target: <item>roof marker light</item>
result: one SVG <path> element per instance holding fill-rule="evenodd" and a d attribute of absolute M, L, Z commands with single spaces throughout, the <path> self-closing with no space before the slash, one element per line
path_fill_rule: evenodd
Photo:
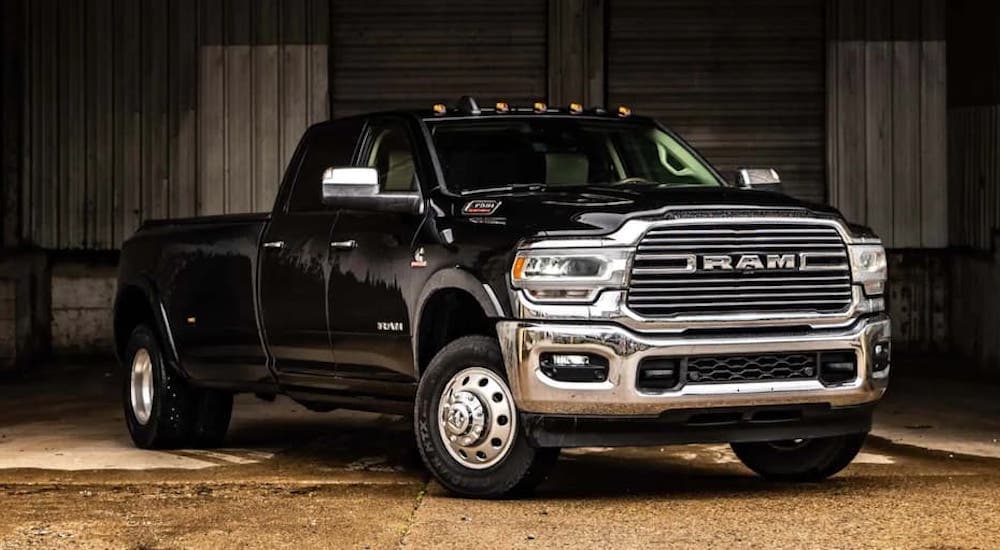
<path fill-rule="evenodd" d="M 631 109 L 627 106 L 623 105 L 619 105 L 617 110 L 618 116 L 623 118 L 631 115 L 632 113 Z"/>
<path fill-rule="evenodd" d="M 535 113 L 542 113 L 546 112 L 548 108 L 546 104 L 544 102 L 538 101 L 534 103 L 533 108 Z"/>
<path fill-rule="evenodd" d="M 442 115 L 446 113 L 447 109 L 446 105 L 441 103 L 438 103 L 433 105 L 433 111 L 435 115 Z"/>
<path fill-rule="evenodd" d="M 510 111 L 510 106 L 507 102 L 503 101 L 498 101 L 495 105 L 495 109 L 497 113 L 506 113 Z"/>
<path fill-rule="evenodd" d="M 582 104 L 574 102 L 569 105 L 569 110 L 571 114 L 579 114 L 583 112 L 583 108 Z"/>

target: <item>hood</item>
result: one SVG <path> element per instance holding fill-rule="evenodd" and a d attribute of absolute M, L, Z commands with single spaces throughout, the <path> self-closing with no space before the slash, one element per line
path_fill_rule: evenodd
<path fill-rule="evenodd" d="M 549 236 L 569 233 L 602 234 L 614 231 L 629 219 L 663 219 L 669 215 L 667 211 L 689 207 L 718 207 L 722 210 L 748 208 L 800 209 L 804 213 L 825 217 L 840 217 L 832 207 L 804 202 L 779 193 L 723 187 L 681 187 L 667 188 L 648 186 L 612 187 L 589 186 L 585 187 L 572 187 L 534 192 L 501 192 L 455 198 L 451 210 L 456 222 L 502 226 L 525 237 L 534 236 Z"/>

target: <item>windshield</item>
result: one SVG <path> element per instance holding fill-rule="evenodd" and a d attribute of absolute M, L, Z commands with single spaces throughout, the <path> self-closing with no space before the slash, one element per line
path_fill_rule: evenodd
<path fill-rule="evenodd" d="M 588 119 L 550 118 L 539 117 L 484 120 L 432 121 L 434 143 L 449 190 L 466 194 L 484 191 L 520 188 L 535 189 L 565 186 L 649 185 L 664 186 L 719 186 L 724 185 L 693 152 L 671 135 L 652 124 Z"/>

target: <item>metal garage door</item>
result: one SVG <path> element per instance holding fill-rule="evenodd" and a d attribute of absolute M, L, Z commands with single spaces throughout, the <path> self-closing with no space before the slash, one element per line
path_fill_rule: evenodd
<path fill-rule="evenodd" d="M 781 173 L 787 193 L 813 201 L 825 201 L 825 10 L 823 0 L 616 0 L 611 4 L 608 43 L 608 102 L 630 104 L 638 114 L 654 116 L 686 137 L 725 174 L 741 166 L 774 167 Z"/>
<path fill-rule="evenodd" d="M 467 93 L 490 103 L 500 95 L 511 102 L 525 103 L 546 96 L 546 42 L 547 3 L 534 0 L 521 0 L 498 2 L 447 0 L 386 0 L 362 2 L 336 0 L 332 7 L 331 66 L 332 107 L 334 116 L 399 107 L 429 106 L 440 101 L 452 103 Z"/>

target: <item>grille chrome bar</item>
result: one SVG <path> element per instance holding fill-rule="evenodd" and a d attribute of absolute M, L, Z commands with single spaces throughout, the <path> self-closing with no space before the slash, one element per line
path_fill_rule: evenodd
<path fill-rule="evenodd" d="M 764 285 L 756 284 L 752 285 L 730 286 L 711 286 L 671 288 L 672 287 L 645 287 L 633 288 L 632 292 L 639 296 L 643 296 L 649 294 L 670 294 L 705 291 L 738 292 L 745 292 L 749 290 L 759 290 L 774 291 L 793 290 L 832 289 L 842 291 L 842 285 L 838 284 L 826 284 L 818 283 L 814 285 Z"/>
<path fill-rule="evenodd" d="M 840 276 L 793 277 L 772 277 L 767 279 L 766 282 L 808 282 L 817 281 L 822 282 L 826 281 L 845 282 L 850 282 L 850 278 L 846 275 Z M 680 279 L 676 281 L 670 281 L 669 285 L 682 284 L 721 283 L 733 284 L 734 283 L 753 282 L 753 279 L 744 277 L 724 278 L 717 277 L 709 278 L 696 278 L 692 277 L 685 281 Z M 653 280 L 651 281 L 633 281 L 632 288 L 648 285 L 662 285 L 666 283 Z"/>
<path fill-rule="evenodd" d="M 796 298 L 825 297 L 836 297 L 845 298 L 845 292 L 802 292 L 782 293 L 778 292 L 772 293 L 752 293 L 746 292 L 741 294 L 729 294 L 724 296 L 727 298 L 745 298 L 749 299 L 770 298 Z M 719 294 L 692 294 L 694 295 L 676 296 L 661 296 L 657 295 L 645 296 L 636 296 L 632 299 L 637 302 L 655 302 L 667 299 L 678 301 L 701 300 L 708 300 L 720 298 Z"/>
<path fill-rule="evenodd" d="M 846 247 L 839 232 L 828 224 L 742 219 L 721 222 L 722 226 L 677 225 L 650 229 L 641 239 L 633 262 L 627 301 L 630 308 L 639 316 L 652 318 L 694 314 L 774 312 L 805 313 L 830 313 L 844 311 L 850 307 L 852 296 L 851 280 Z M 793 254 L 796 261 L 766 270 L 759 267 L 767 258 L 775 255 L 783 258 Z M 757 269 L 736 269 L 739 258 L 756 254 Z M 695 268 L 684 271 L 677 269 L 678 257 L 688 255 L 696 259 Z M 704 270 L 701 255 L 713 257 L 713 269 Z M 718 265 L 719 256 L 729 256 L 734 261 L 728 266 Z"/>
<path fill-rule="evenodd" d="M 733 244 L 729 243 L 719 244 L 709 244 L 693 243 L 700 249 L 711 249 L 709 250 L 721 249 L 737 251 L 759 252 L 764 249 L 771 249 L 772 253 L 776 249 L 792 249 L 796 250 L 807 249 L 829 249 L 838 250 L 843 248 L 843 243 L 825 243 L 810 242 L 806 243 L 785 243 L 761 244 L 756 243 L 744 244 Z M 672 250 L 691 251 L 692 244 L 661 244 L 646 245 L 645 243 L 640 246 L 640 252 L 647 250 L 655 251 Z"/>

